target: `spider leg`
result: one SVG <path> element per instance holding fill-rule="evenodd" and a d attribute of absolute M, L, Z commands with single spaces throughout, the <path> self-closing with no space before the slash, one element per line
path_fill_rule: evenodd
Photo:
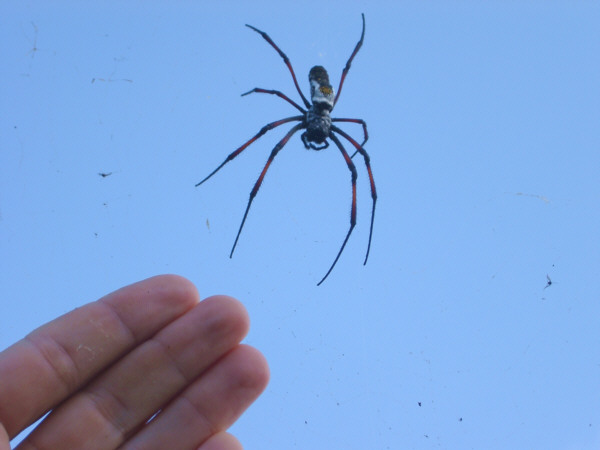
<path fill-rule="evenodd" d="M 301 123 L 294 126 L 277 144 L 273 149 L 261 173 L 250 194 L 250 197 L 241 223 L 229 257 L 231 258 L 235 249 L 252 203 L 255 196 L 260 188 L 267 171 L 276 155 L 287 143 L 292 136 L 294 134 L 299 130 L 305 127 L 305 123 Z"/>
<path fill-rule="evenodd" d="M 339 140 L 331 131 L 329 136 L 333 142 L 337 145 L 343 156 L 351 173 L 352 193 L 352 198 L 350 220 L 350 228 L 334 261 L 325 275 L 317 285 L 318 286 L 322 284 L 323 282 L 329 275 L 335 266 L 342 253 L 353 230 L 356 224 L 356 186 L 357 172 L 354 164 Z"/>
<path fill-rule="evenodd" d="M 287 66 L 292 76 L 295 86 L 303 101 L 303 102 L 307 109 L 310 108 L 311 105 L 305 97 L 300 89 L 293 69 L 289 59 L 285 53 L 279 49 L 279 48 L 268 35 L 268 34 L 250 25 L 247 24 L 245 25 L 261 35 L 278 53 L 282 57 L 284 62 Z"/>
<path fill-rule="evenodd" d="M 360 124 L 363 126 L 364 139 L 362 143 L 361 145 L 363 148 L 367 141 L 369 136 L 368 135 L 366 122 L 361 119 L 347 118 L 332 118 L 332 122 L 348 122 Z M 356 155 L 357 151 L 355 151 L 353 155 L 350 157 L 352 158 Z"/>
<path fill-rule="evenodd" d="M 267 124 L 254 136 L 240 147 L 233 152 L 212 172 L 201 181 L 194 186 L 198 187 L 210 178 L 217 172 L 227 163 L 233 159 L 237 156 L 251 144 L 267 132 L 272 129 L 286 123 L 293 121 L 302 121 L 304 118 L 304 116 L 296 116 L 287 118 Z"/>
<path fill-rule="evenodd" d="M 272 90 L 268 90 L 260 88 L 255 88 L 245 93 L 241 94 L 243 96 L 253 93 L 264 93 L 276 95 L 283 99 L 289 103 L 301 112 L 301 113 L 306 114 L 306 111 L 300 106 L 280 91 Z"/>
<path fill-rule="evenodd" d="M 331 130 L 339 134 L 349 141 L 363 157 L 369 177 L 372 200 L 372 210 L 370 228 L 368 246 L 364 262 L 363 264 L 366 265 L 370 250 L 373 230 L 375 210 L 377 195 L 373 176 L 370 164 L 370 158 L 367 152 L 355 140 L 342 130 L 335 126 L 331 126 Z"/>
<path fill-rule="evenodd" d="M 343 70 L 339 85 L 334 102 L 334 107 L 337 102 L 341 93 L 343 84 L 346 76 L 350 68 L 352 61 L 357 53 L 361 47 L 363 43 L 365 31 L 365 21 L 364 14 L 361 14 L 363 24 L 361 37 L 356 46 L 353 52 L 348 60 L 344 69 Z"/>

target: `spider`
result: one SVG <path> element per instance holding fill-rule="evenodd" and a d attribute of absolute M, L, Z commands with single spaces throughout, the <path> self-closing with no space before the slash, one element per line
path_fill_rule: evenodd
<path fill-rule="evenodd" d="M 346 77 L 352 62 L 363 43 L 365 31 L 365 19 L 362 13 L 362 31 L 361 36 L 343 70 L 338 89 L 335 95 L 325 68 L 321 66 L 314 66 L 309 73 L 312 105 L 306 98 L 301 91 L 289 59 L 266 33 L 248 24 L 246 26 L 262 36 L 277 52 L 281 56 L 291 75 L 295 86 L 306 108 L 302 107 L 280 91 L 255 88 L 241 95 L 243 96 L 253 93 L 264 93 L 278 96 L 296 108 L 302 114 L 271 122 L 261 128 L 259 132 L 230 154 L 218 167 L 195 186 L 198 187 L 209 179 L 225 165 L 236 157 L 255 141 L 269 131 L 286 123 L 297 122 L 274 147 L 259 177 L 251 191 L 248 203 L 230 254 L 231 258 L 235 249 L 252 203 L 274 158 L 296 132 L 305 130 L 300 137 L 306 149 L 323 150 L 329 146 L 327 139 L 331 139 L 340 151 L 351 173 L 352 198 L 350 216 L 350 227 L 340 248 L 328 271 L 317 285 L 321 285 L 333 270 L 341 255 L 356 224 L 356 187 L 357 171 L 352 159 L 358 153 L 362 154 L 369 178 L 372 201 L 372 209 L 368 244 L 364 264 L 367 264 L 371 243 L 377 194 L 370 164 L 370 158 L 363 147 L 369 138 L 365 121 L 354 118 L 331 118 L 330 114 L 338 100 Z M 346 122 L 359 124 L 363 127 L 364 140 L 361 144 L 335 125 L 334 122 Z M 336 134 L 346 139 L 354 147 L 355 151 L 350 157 Z"/>

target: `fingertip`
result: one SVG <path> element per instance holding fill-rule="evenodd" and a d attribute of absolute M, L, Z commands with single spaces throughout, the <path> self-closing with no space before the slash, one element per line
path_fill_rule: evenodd
<path fill-rule="evenodd" d="M 228 324 L 234 328 L 237 329 L 240 336 L 240 340 L 246 336 L 249 330 L 250 324 L 250 319 L 246 308 L 240 301 L 232 297 L 225 295 L 216 295 L 205 298 L 201 303 L 208 308 L 214 308 L 219 312 L 219 316 L 226 318 Z"/>
<path fill-rule="evenodd" d="M 194 284 L 185 278 L 178 275 L 169 274 L 154 276 L 131 284 L 121 288 L 111 293 L 100 299 L 101 302 L 105 302 L 114 305 L 119 304 L 128 303 L 134 306 L 143 301 L 156 300 L 162 302 L 166 300 L 169 304 L 177 306 L 184 309 L 189 309 L 199 302 L 199 294 Z"/>
<path fill-rule="evenodd" d="M 258 393 L 257 396 L 264 391 L 270 379 L 270 369 L 267 361 L 264 355 L 257 349 L 246 344 L 241 344 L 237 352 L 241 353 L 242 363 L 245 367 L 245 381 L 248 387 L 253 388 Z"/>
<path fill-rule="evenodd" d="M 212 436 L 199 447 L 199 450 L 243 450 L 243 446 L 237 438 L 231 434 L 226 432 L 221 432 Z"/>
<path fill-rule="evenodd" d="M 140 282 L 146 284 L 151 288 L 163 290 L 169 297 L 176 301 L 190 305 L 190 307 L 199 302 L 200 297 L 197 287 L 188 279 L 182 276 L 174 274 L 165 274 L 154 276 Z"/>

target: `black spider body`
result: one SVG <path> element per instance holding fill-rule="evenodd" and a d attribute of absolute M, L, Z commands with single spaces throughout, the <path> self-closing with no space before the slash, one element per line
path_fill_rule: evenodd
<path fill-rule="evenodd" d="M 368 174 L 372 199 L 372 210 L 368 245 L 364 265 L 368 259 L 373 229 L 375 208 L 377 196 L 368 153 L 363 148 L 368 139 L 366 123 L 362 119 L 346 118 L 332 118 L 331 114 L 339 98 L 344 82 L 352 61 L 362 45 L 365 31 L 364 13 L 362 17 L 363 24 L 361 37 L 342 72 L 337 94 L 334 93 L 327 71 L 321 66 L 315 66 L 308 72 L 311 92 L 311 103 L 306 99 L 299 87 L 289 59 L 270 38 L 266 33 L 250 25 L 245 25 L 259 34 L 276 50 L 283 59 L 291 74 L 296 88 L 304 104 L 305 109 L 280 91 L 255 88 L 241 95 L 253 93 L 266 93 L 280 97 L 300 111 L 301 115 L 286 118 L 267 124 L 254 136 L 233 152 L 212 172 L 195 186 L 202 184 L 255 141 L 270 130 L 286 123 L 297 122 L 273 149 L 260 175 L 251 192 L 249 201 L 230 254 L 232 257 L 252 203 L 274 158 L 298 130 L 305 130 L 300 136 L 306 149 L 321 150 L 329 147 L 328 139 L 332 140 L 340 151 L 351 173 L 352 199 L 350 218 L 350 227 L 334 261 L 325 275 L 318 284 L 319 285 L 329 276 L 341 255 L 356 223 L 356 186 L 357 172 L 352 159 L 358 152 L 362 155 Z M 348 122 L 362 125 L 364 137 L 362 144 L 360 144 L 337 126 L 333 122 Z M 350 142 L 355 149 L 353 155 L 349 156 L 336 134 Z"/>

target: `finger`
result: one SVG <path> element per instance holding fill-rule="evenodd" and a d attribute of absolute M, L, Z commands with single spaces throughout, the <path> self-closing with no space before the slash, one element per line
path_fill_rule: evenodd
<path fill-rule="evenodd" d="M 218 359 L 237 345 L 247 332 L 249 323 L 245 308 L 236 300 L 222 295 L 202 301 L 184 315 L 170 324 L 156 335 L 133 350 L 93 382 L 50 414 L 24 442 L 34 448 L 42 449 L 67 448 L 116 448 L 124 442 L 127 436 L 133 433 L 153 415 Z"/>
<path fill-rule="evenodd" d="M 39 328 L 0 354 L 0 419 L 11 438 L 82 386 L 101 371 L 135 346 L 193 307 L 198 302 L 198 293 L 190 282 L 178 276 L 166 275 L 151 278 L 120 289 L 99 300 L 77 309 Z"/>
<path fill-rule="evenodd" d="M 214 435 L 205 442 L 198 450 L 243 450 L 243 446 L 236 437 L 226 432 L 221 432 Z"/>
<path fill-rule="evenodd" d="M 148 424 L 123 447 L 126 448 L 164 449 L 177 442 L 179 448 L 199 448 L 203 449 L 224 448 L 217 445 L 224 445 L 219 437 L 211 438 L 227 429 L 260 394 L 267 385 L 269 377 L 268 365 L 260 352 L 252 347 L 240 344 L 191 385 L 161 411 L 159 415 Z"/>

